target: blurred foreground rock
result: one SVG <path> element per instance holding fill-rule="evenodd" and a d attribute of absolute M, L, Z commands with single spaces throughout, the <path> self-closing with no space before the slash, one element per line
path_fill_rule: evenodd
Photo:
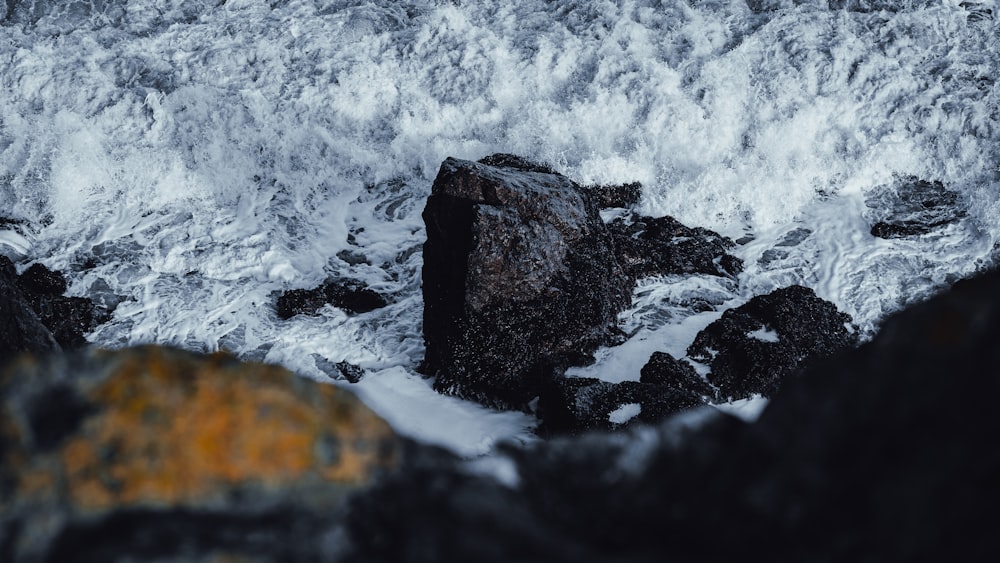
<path fill-rule="evenodd" d="M 298 377 L 278 367 L 239 362 L 223 354 L 205 356 L 159 347 L 143 347 L 119 351 L 92 351 L 42 360 L 24 359 L 8 367 L 0 378 L 0 561 L 215 561 L 229 557 L 249 561 L 312 561 L 330 559 L 341 546 L 336 534 L 347 495 L 371 483 L 377 474 L 398 464 L 400 443 L 387 424 L 346 391 Z"/>
<path fill-rule="evenodd" d="M 890 318 L 873 341 L 822 363 L 782 386 L 757 422 L 748 424 L 707 407 L 682 414 L 656 426 L 540 443 L 526 449 L 505 448 L 492 461 L 496 480 L 444 456 L 428 457 L 354 500 L 349 525 L 354 551 L 348 561 L 606 562 L 774 560 L 783 561 L 986 561 L 995 558 L 1000 450 L 994 446 L 1000 427 L 994 405 L 1000 389 L 1000 275 L 995 273 L 957 283 L 950 291 Z"/>

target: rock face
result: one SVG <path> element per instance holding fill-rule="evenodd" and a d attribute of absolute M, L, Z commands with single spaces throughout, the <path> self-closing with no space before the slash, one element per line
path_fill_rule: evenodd
<path fill-rule="evenodd" d="M 768 397 L 792 374 L 808 361 L 830 356 L 856 343 L 856 335 L 847 328 L 851 320 L 847 314 L 838 311 L 834 305 L 816 296 L 812 290 L 801 286 L 789 286 L 765 295 L 757 296 L 742 306 L 728 310 L 722 316 L 699 333 L 687 351 L 690 359 L 710 365 L 709 381 L 718 388 L 721 397 L 732 399 L 746 398 L 758 393 Z"/>
<path fill-rule="evenodd" d="M 925 234 L 957 221 L 967 214 L 959 204 L 958 193 L 947 189 L 941 182 L 920 180 L 914 177 L 900 179 L 894 186 L 885 186 L 872 192 L 866 203 L 872 210 L 873 218 L 872 235 L 881 238 L 900 238 Z"/>
<path fill-rule="evenodd" d="M 382 560 L 424 562 L 446 560 L 616 562 L 677 561 L 729 561 L 745 556 L 748 548 L 761 560 L 796 561 L 988 561 L 995 555 L 1000 451 L 993 446 L 1000 427 L 994 407 L 1000 384 L 1000 272 L 956 284 L 952 290 L 892 317 L 872 341 L 815 366 L 780 388 L 757 423 L 749 424 L 709 409 L 685 413 L 658 426 L 540 443 L 524 450 L 509 448 L 500 451 L 503 482 L 468 470 L 459 461 L 430 456 L 354 501 L 348 527 L 355 551 L 349 561 Z"/>
<path fill-rule="evenodd" d="M 10 365 L 0 380 L 0 561 L 218 560 L 226 557 L 268 561 L 329 559 L 331 538 L 347 494 L 371 482 L 377 471 L 396 465 L 400 444 L 388 425 L 345 391 L 303 379 L 277 367 L 242 363 L 222 354 L 205 356 L 157 347 L 145 347 L 115 352 L 95 351 L 43 361 L 26 360 Z"/>
<path fill-rule="evenodd" d="M 361 281 L 338 279 L 327 281 L 314 289 L 298 289 L 286 291 L 277 298 L 276 305 L 276 311 L 279 317 L 286 320 L 298 314 L 314 314 L 326 304 L 330 304 L 345 311 L 350 314 L 358 314 L 368 312 L 386 306 L 387 302 L 383 296 L 368 288 Z"/>
<path fill-rule="evenodd" d="M 511 155 L 496 155 L 479 163 L 448 158 L 442 165 L 423 213 L 427 229 L 423 268 L 425 359 L 421 371 L 437 377 L 435 389 L 502 408 L 523 408 L 536 394 L 555 367 L 584 361 L 595 348 L 616 334 L 616 316 L 630 301 L 632 282 L 615 259 L 614 244 L 590 195 L 567 178 Z"/>

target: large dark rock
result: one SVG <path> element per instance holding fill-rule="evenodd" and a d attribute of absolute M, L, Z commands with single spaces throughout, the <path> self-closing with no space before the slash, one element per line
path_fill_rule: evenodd
<path fill-rule="evenodd" d="M 420 370 L 436 378 L 435 389 L 501 408 L 524 408 L 557 367 L 586 361 L 593 350 L 616 334 L 616 315 L 630 302 L 632 283 L 615 258 L 613 242 L 590 195 L 572 181 L 546 168 L 509 155 L 493 156 L 479 163 L 449 158 L 442 164 L 423 213 L 427 229 L 423 270 L 425 359 Z"/>
<path fill-rule="evenodd" d="M 369 312 L 387 305 L 387 300 L 383 296 L 367 287 L 361 281 L 344 279 L 333 279 L 325 282 L 316 288 L 308 289 L 295 289 L 284 292 L 277 298 L 275 307 L 279 317 L 286 320 L 298 314 L 315 314 L 319 309 L 328 304 L 341 309 L 350 314 L 357 314 Z"/>
<path fill-rule="evenodd" d="M 239 362 L 223 353 L 208 356 L 151 346 L 117 351 L 94 351 L 14 362 L 0 376 L 0 561 L 15 563 L 125 561 L 334 561 L 340 544 L 335 537 L 347 496 L 371 484 L 380 472 L 397 467 L 405 446 L 388 425 L 347 391 L 307 380 L 275 366 Z"/>
<path fill-rule="evenodd" d="M 565 561 L 569 562 L 728 561 L 745 557 L 749 548 L 755 559 L 785 561 L 987 561 L 995 556 L 1000 452 L 994 445 L 1000 426 L 994 410 L 1000 383 L 1000 272 L 956 284 L 952 290 L 890 318 L 872 341 L 819 364 L 781 387 L 757 422 L 752 425 L 704 408 L 677 416 L 656 427 L 638 427 L 627 432 L 542 442 L 525 449 L 503 447 L 494 462 L 502 481 L 471 471 L 458 460 L 429 456 L 355 500 L 348 522 L 354 553 L 348 561 Z"/>
<path fill-rule="evenodd" d="M 14 264 L 7 257 L 0 255 L 0 367 L 20 354 L 30 352 L 44 353 L 59 350 L 59 345 L 31 307 L 18 285 L 18 278 Z"/>
<path fill-rule="evenodd" d="M 544 435 L 575 434 L 598 430 L 617 430 L 639 423 L 648 424 L 657 423 L 678 412 L 705 404 L 701 396 L 695 392 L 674 386 L 632 381 L 613 383 L 591 378 L 563 377 L 553 380 L 543 387 L 538 400 L 538 417 L 541 422 L 539 432 Z"/>
<path fill-rule="evenodd" d="M 638 278 L 656 275 L 693 274 L 719 275 L 732 277 L 742 271 L 742 260 L 727 253 L 736 245 L 732 240 L 708 229 L 687 227 L 671 217 L 651 218 L 633 214 L 630 219 L 618 218 L 609 223 L 608 227 L 613 236 L 622 264 L 633 277 Z"/>
<path fill-rule="evenodd" d="M 725 311 L 722 316 L 700 332 L 687 350 L 690 359 L 710 365 L 709 381 L 718 388 L 721 397 L 732 399 L 748 398 L 754 394 L 769 396 L 790 376 L 800 370 L 804 363 L 830 356 L 856 343 L 856 333 L 849 328 L 850 316 L 837 310 L 835 305 L 816 296 L 813 290 L 800 286 L 790 286 L 753 298 L 742 306 Z"/>
<path fill-rule="evenodd" d="M 899 180 L 893 185 L 879 187 L 870 194 L 866 202 L 873 216 L 872 235 L 881 238 L 898 238 L 925 234 L 957 221 L 967 214 L 960 201 L 958 193 L 948 189 L 939 181 L 930 181 L 920 180 L 914 177 L 907 177 Z"/>

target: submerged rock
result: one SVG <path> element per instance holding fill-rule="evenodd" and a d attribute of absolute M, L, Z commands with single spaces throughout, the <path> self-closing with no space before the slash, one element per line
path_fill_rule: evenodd
<path fill-rule="evenodd" d="M 706 274 L 732 277 L 742 271 L 742 260 L 727 253 L 736 245 L 732 240 L 708 229 L 687 227 L 670 216 L 658 218 L 644 217 L 633 214 L 629 221 L 619 218 L 607 225 L 613 236 L 620 260 L 630 275 L 637 278 L 659 275 L 686 274 Z"/>
<path fill-rule="evenodd" d="M 158 347 L 144 347 L 113 352 L 93 351 L 43 360 L 24 360 L 9 367 L 0 377 L 0 561 L 215 560 L 227 558 L 268 561 L 328 560 L 346 495 L 371 483 L 378 472 L 396 466 L 400 443 L 387 424 L 346 391 L 300 378 L 278 367 L 243 363 L 223 354 L 206 356 Z"/>
<path fill-rule="evenodd" d="M 539 432 L 544 435 L 575 434 L 598 430 L 615 430 L 639 423 L 649 424 L 661 422 L 671 415 L 704 404 L 703 400 L 697 393 L 673 386 L 654 383 L 629 381 L 613 383 L 591 378 L 561 377 L 550 382 L 542 389 L 538 403 L 538 417 L 541 422 Z"/>
<path fill-rule="evenodd" d="M 811 289 L 800 286 L 790 286 L 753 298 L 742 306 L 725 311 L 722 316 L 700 332 L 687 350 L 690 359 L 710 365 L 709 382 L 716 386 L 722 398 L 741 399 L 757 394 L 770 396 L 788 376 L 792 375 L 807 362 L 832 355 L 856 343 L 856 334 L 849 330 L 850 316 L 837 310 L 833 304 L 818 297 Z"/>
<path fill-rule="evenodd" d="M 524 408 L 558 367 L 586 361 L 594 349 L 617 334 L 616 315 L 630 302 L 632 283 L 615 258 L 614 244 L 591 196 L 569 179 L 541 166 L 510 155 L 493 155 L 479 163 L 448 158 L 442 165 L 423 213 L 427 229 L 423 270 L 425 359 L 420 370 L 436 378 L 436 390 L 503 408 Z"/>
<path fill-rule="evenodd" d="M 891 186 L 886 186 L 873 190 L 866 202 L 873 215 L 872 235 L 881 238 L 898 238 L 925 234 L 949 224 L 956 222 L 966 215 L 966 211 L 959 205 L 959 194 L 946 188 L 941 182 L 920 180 L 914 177 L 906 177 Z"/>
<path fill-rule="evenodd" d="M 430 455 L 354 500 L 348 523 L 353 552 L 347 561 L 564 561 L 569 562 L 728 561 L 745 557 L 749 548 L 756 559 L 786 561 L 840 561 L 989 560 L 994 555 L 1000 452 L 993 445 L 1000 428 L 993 404 L 1000 391 L 1000 272 L 957 284 L 950 291 L 890 318 L 872 341 L 817 365 L 780 388 L 756 423 L 748 424 L 708 408 L 683 414 L 655 427 L 541 442 L 527 448 L 502 448 L 493 461 L 501 480 L 472 471 L 458 459 Z"/>
<path fill-rule="evenodd" d="M 286 320 L 298 314 L 315 314 L 319 309 L 328 304 L 341 309 L 350 314 L 361 314 L 386 306 L 388 302 L 382 295 L 368 288 L 361 281 L 344 279 L 327 280 L 321 285 L 312 289 L 295 289 L 284 292 L 276 300 L 276 311 L 279 317 Z"/>

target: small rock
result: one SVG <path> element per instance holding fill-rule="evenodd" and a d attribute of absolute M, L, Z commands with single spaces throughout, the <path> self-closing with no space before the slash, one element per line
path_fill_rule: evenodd
<path fill-rule="evenodd" d="M 286 320 L 298 314 L 314 314 L 325 305 L 330 304 L 345 311 L 349 314 L 359 314 L 369 312 L 387 305 L 387 301 L 383 296 L 368 288 L 361 281 L 344 279 L 327 280 L 321 285 L 312 289 L 295 289 L 284 292 L 276 300 L 276 312 L 280 318 Z"/>
<path fill-rule="evenodd" d="M 613 383 L 591 378 L 559 377 L 544 387 L 539 397 L 538 416 L 541 422 L 539 432 L 546 435 L 565 434 L 576 434 L 598 430 L 604 431 L 620 429 L 636 423 L 650 424 L 659 422 L 678 412 L 704 404 L 703 400 L 695 393 L 666 385 L 629 381 Z M 614 414 L 627 414 L 632 415 L 616 420 Z"/>
<path fill-rule="evenodd" d="M 678 360 L 665 352 L 654 352 L 641 370 L 640 382 L 667 386 L 679 391 L 693 394 L 707 398 L 714 398 L 717 392 L 704 380 L 697 374 L 691 364 Z"/>
<path fill-rule="evenodd" d="M 642 187 L 639 182 L 616 185 L 603 185 L 587 186 L 583 188 L 590 193 L 600 208 L 628 208 L 638 203 L 641 197 Z"/>
<path fill-rule="evenodd" d="M 607 224 L 618 250 L 620 260 L 632 277 L 639 278 L 657 275 L 686 274 L 702 274 L 732 277 L 742 271 L 742 261 L 727 252 L 735 246 L 732 240 L 707 229 L 687 227 L 669 216 L 658 218 L 645 217 L 633 214 L 629 220 L 618 218 Z"/>
<path fill-rule="evenodd" d="M 833 304 L 817 297 L 811 289 L 800 286 L 790 286 L 765 295 L 757 296 L 742 306 L 729 310 L 699 333 L 687 351 L 689 358 L 710 365 L 709 382 L 718 387 L 722 398 L 742 399 L 757 393 L 768 397 L 806 362 L 831 355 L 856 344 L 856 335 L 847 328 L 851 320 L 847 314 L 838 311 Z"/>
<path fill-rule="evenodd" d="M 18 283 L 23 290 L 30 293 L 48 296 L 61 296 L 68 290 L 68 285 L 62 272 L 50 270 L 41 263 L 35 263 L 24 271 L 18 279 Z"/>

